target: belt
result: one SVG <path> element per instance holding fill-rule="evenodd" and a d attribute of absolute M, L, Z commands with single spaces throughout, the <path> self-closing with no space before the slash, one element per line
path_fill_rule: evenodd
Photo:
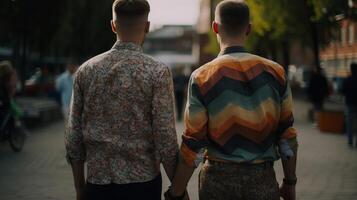
<path fill-rule="evenodd" d="M 268 161 L 257 163 L 249 163 L 245 162 L 241 163 L 228 161 L 224 160 L 212 159 L 206 159 L 206 162 L 210 163 L 208 164 L 221 165 L 229 165 L 238 167 L 243 168 L 262 168 L 266 169 L 271 168 L 274 166 L 274 162 L 272 161 Z"/>

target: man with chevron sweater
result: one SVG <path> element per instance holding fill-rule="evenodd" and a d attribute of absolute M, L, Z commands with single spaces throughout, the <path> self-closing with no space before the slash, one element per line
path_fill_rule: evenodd
<path fill-rule="evenodd" d="M 199 179 L 199 195 L 201 200 L 277 200 L 281 197 L 286 200 L 295 200 L 297 147 L 297 132 L 293 127 L 292 96 L 284 68 L 272 61 L 246 52 L 243 45 L 251 30 L 249 9 L 246 3 L 236 0 L 226 0 L 217 5 L 215 19 L 212 26 L 220 45 L 221 51 L 217 58 L 196 70 L 190 78 L 187 107 L 185 113 L 185 128 L 180 153 L 180 163 L 176 171 L 172 185 L 165 194 L 166 199 L 184 199 L 186 186 L 195 168 L 203 162 Z M 284 178 L 279 189 L 273 166 L 275 161 L 281 159 L 284 172 Z"/>

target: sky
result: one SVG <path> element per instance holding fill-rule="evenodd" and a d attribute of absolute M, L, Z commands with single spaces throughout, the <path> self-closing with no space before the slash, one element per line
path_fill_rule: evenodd
<path fill-rule="evenodd" d="M 198 16 L 199 10 L 199 0 L 148 0 L 151 7 L 151 11 L 149 17 L 150 22 L 154 26 L 170 24 L 180 24 L 191 25 L 196 24 Z"/>

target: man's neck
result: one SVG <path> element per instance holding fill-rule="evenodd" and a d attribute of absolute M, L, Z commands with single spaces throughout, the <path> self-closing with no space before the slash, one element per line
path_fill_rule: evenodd
<path fill-rule="evenodd" d="M 143 42 L 143 41 L 142 39 L 132 38 L 117 37 L 117 40 L 125 43 L 132 43 L 138 45 L 138 46 L 142 46 Z"/>
<path fill-rule="evenodd" d="M 244 39 L 222 39 L 222 41 L 220 43 L 220 49 L 223 50 L 229 47 L 236 46 L 244 47 Z"/>

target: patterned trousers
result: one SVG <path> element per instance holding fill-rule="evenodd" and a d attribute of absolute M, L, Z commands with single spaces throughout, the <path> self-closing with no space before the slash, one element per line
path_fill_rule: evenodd
<path fill-rule="evenodd" d="M 272 165 L 259 164 L 257 165 L 242 165 L 230 163 L 225 163 L 206 160 L 200 172 L 199 179 L 199 199 L 202 200 L 279 200 L 279 186 L 277 182 L 274 169 Z"/>

